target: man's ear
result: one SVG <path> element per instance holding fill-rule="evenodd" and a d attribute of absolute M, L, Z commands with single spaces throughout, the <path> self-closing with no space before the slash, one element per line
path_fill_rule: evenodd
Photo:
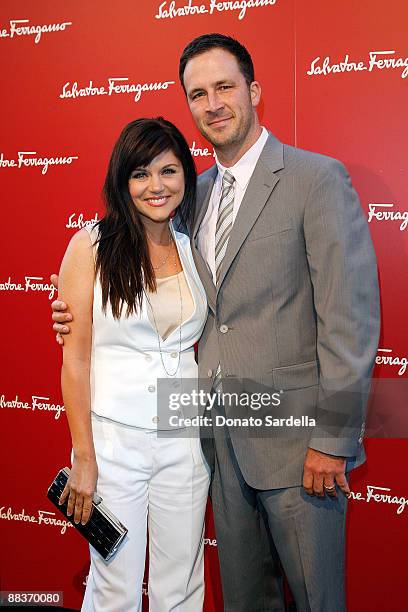
<path fill-rule="evenodd" d="M 261 87 L 258 81 L 253 81 L 250 86 L 250 92 L 251 102 L 253 107 L 257 107 L 260 101 L 261 97 Z"/>

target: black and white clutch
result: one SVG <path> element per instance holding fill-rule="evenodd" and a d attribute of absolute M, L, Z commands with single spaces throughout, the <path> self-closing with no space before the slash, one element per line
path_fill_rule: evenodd
<path fill-rule="evenodd" d="M 100 554 L 107 562 L 115 554 L 126 535 L 128 531 L 120 521 L 106 508 L 101 497 L 95 494 L 92 504 L 92 511 L 88 522 L 84 525 L 74 523 L 74 513 L 67 517 L 67 508 L 68 498 L 60 506 L 59 499 L 69 477 L 70 469 L 66 467 L 61 469 L 49 487 L 47 495 L 48 499 L 63 513 L 66 518 L 77 530 Z"/>

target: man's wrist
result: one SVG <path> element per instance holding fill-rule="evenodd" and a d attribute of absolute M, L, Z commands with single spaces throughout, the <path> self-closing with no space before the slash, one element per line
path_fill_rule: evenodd
<path fill-rule="evenodd" d="M 314 447 L 308 447 L 308 449 L 325 456 L 335 459 L 344 460 L 344 462 L 347 458 L 347 457 L 326 452 L 321 451 L 313 448 Z"/>

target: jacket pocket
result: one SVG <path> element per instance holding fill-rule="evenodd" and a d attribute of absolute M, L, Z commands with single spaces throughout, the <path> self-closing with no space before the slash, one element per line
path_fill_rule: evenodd
<path fill-rule="evenodd" d="M 272 236 L 293 230 L 293 224 L 291 218 L 286 218 L 277 220 L 273 223 L 262 223 L 264 224 L 257 223 L 250 232 L 247 239 L 248 242 L 259 240 L 263 238 L 267 238 Z"/>
<path fill-rule="evenodd" d="M 317 360 L 314 360 L 309 362 L 276 368 L 272 369 L 274 388 L 278 390 L 282 390 L 301 389 L 317 385 L 319 377 Z"/>

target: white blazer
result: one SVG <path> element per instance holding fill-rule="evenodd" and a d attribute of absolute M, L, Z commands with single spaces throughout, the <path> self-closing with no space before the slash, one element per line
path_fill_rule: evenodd
<path fill-rule="evenodd" d="M 197 272 L 193 259 L 188 236 L 176 231 L 170 222 L 171 229 L 189 288 L 194 302 L 193 315 L 181 324 L 181 342 L 180 361 L 175 375 L 170 377 L 163 367 L 162 358 L 169 373 L 175 372 L 178 361 L 180 342 L 179 326 L 165 340 L 161 340 L 162 359 L 160 355 L 157 334 L 148 317 L 146 299 L 143 300 L 141 312 L 136 315 L 114 319 L 109 304 L 105 315 L 102 310 L 102 295 L 100 281 L 96 279 L 94 290 L 91 371 L 91 411 L 100 416 L 128 425 L 149 429 L 169 429 L 168 418 L 161 423 L 157 414 L 157 388 L 159 379 L 172 379 L 172 392 L 181 392 L 182 380 L 198 378 L 198 370 L 194 354 L 194 345 L 200 337 L 207 317 L 207 303 L 205 291 Z M 93 225 L 88 230 L 93 238 Z"/>

